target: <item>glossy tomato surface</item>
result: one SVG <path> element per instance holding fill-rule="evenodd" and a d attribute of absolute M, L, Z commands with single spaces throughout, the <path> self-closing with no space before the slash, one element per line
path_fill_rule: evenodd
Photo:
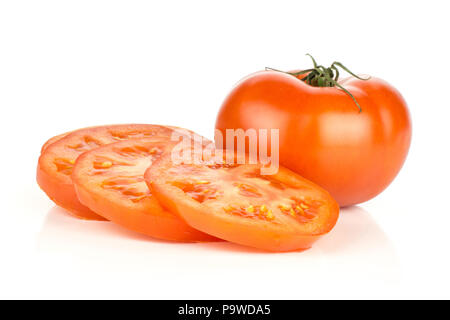
<path fill-rule="evenodd" d="M 385 81 L 375 78 L 365 81 L 349 77 L 338 82 L 351 92 L 362 108 L 361 113 L 351 98 L 343 91 L 335 87 L 314 87 L 289 74 L 273 71 L 262 71 L 249 76 L 236 85 L 224 102 L 217 117 L 216 127 L 225 134 L 225 129 L 279 129 L 279 152 L 281 164 L 328 190 L 341 206 L 353 205 L 369 200 L 385 189 L 395 177 L 403 165 L 409 149 L 411 138 L 411 122 L 407 105 L 399 92 Z"/>
<path fill-rule="evenodd" d="M 141 139 L 133 139 L 106 145 L 85 153 L 78 158 L 72 173 L 72 177 L 79 200 L 86 206 L 96 213 L 113 222 L 128 229 L 159 239 L 174 241 L 191 242 L 217 241 L 218 239 L 192 228 L 178 216 L 162 208 L 147 186 L 144 180 L 144 172 L 151 166 L 153 161 L 166 153 L 170 153 L 175 144 L 169 137 L 154 137 Z"/>
<path fill-rule="evenodd" d="M 269 251 L 290 251 L 308 249 L 321 236 L 329 232 L 334 226 L 338 218 L 339 206 L 327 191 L 282 166 L 275 175 L 262 175 L 260 164 L 233 164 L 221 162 L 210 162 L 202 164 L 174 163 L 168 154 L 153 163 L 146 172 L 145 178 L 152 192 L 164 207 L 180 216 L 191 226 L 201 231 L 231 242 Z"/>

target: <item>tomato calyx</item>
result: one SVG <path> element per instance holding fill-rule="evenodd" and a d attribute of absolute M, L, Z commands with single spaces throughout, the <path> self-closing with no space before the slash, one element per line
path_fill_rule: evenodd
<path fill-rule="evenodd" d="M 326 68 L 322 65 L 318 65 L 315 59 L 309 54 L 305 54 L 310 57 L 313 63 L 314 67 L 309 69 L 304 70 L 297 72 L 287 72 L 271 68 L 265 67 L 266 71 L 273 71 L 282 72 L 291 75 L 308 84 L 315 87 L 337 87 L 342 90 L 348 95 L 349 95 L 357 106 L 360 112 L 362 112 L 362 108 L 352 94 L 340 84 L 339 84 L 338 80 L 340 75 L 338 67 L 347 72 L 352 76 L 360 80 L 364 80 L 365 81 L 370 79 L 370 76 L 366 78 L 361 77 L 357 75 L 351 71 L 341 63 L 336 61 L 332 63 L 330 67 Z M 300 77 L 304 75 L 304 77 Z"/>

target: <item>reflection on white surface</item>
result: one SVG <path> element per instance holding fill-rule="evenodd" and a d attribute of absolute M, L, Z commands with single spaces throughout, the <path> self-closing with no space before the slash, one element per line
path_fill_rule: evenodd
<path fill-rule="evenodd" d="M 314 294 L 316 278 L 320 277 L 321 283 L 329 281 L 347 286 L 349 277 L 353 286 L 364 280 L 365 286 L 369 283 L 389 283 L 398 279 L 398 273 L 395 252 L 391 243 L 384 233 L 367 212 L 360 207 L 344 208 L 337 224 L 332 232 L 318 241 L 310 251 L 272 254 L 262 252 L 225 242 L 217 243 L 183 244 L 160 241 L 128 231 L 109 222 L 99 222 L 79 220 L 70 216 L 62 209 L 56 207 L 50 210 L 37 240 L 39 254 L 46 257 L 47 263 L 51 261 L 52 267 L 64 270 L 72 269 L 91 276 L 98 281 L 104 276 L 106 281 L 112 276 L 118 281 L 128 281 L 137 285 L 150 281 L 154 286 L 167 281 L 181 283 L 187 287 L 194 286 L 210 286 L 212 282 L 222 286 L 225 291 L 217 292 L 214 298 L 223 297 L 219 294 L 238 285 L 242 289 L 234 298 L 247 298 L 245 286 L 250 286 L 254 296 L 259 294 L 263 298 L 293 298 L 310 297 Z M 167 288 L 159 290 L 156 298 L 171 297 L 186 298 L 182 287 L 178 290 L 179 297 Z M 276 292 L 291 285 L 309 288 L 308 292 L 288 291 Z M 200 289 L 191 298 L 204 298 Z M 339 297 L 339 292 L 330 292 L 331 296 Z"/>
<path fill-rule="evenodd" d="M 393 245 L 387 236 L 374 220 L 368 212 L 357 206 L 353 206 L 345 209 L 341 209 L 339 220 L 332 232 L 327 236 L 320 239 L 312 250 L 316 250 L 326 259 L 329 266 L 328 270 L 335 273 L 340 274 L 350 273 L 354 281 L 362 281 L 373 280 L 373 282 L 397 282 L 400 272 L 396 255 Z"/>
<path fill-rule="evenodd" d="M 109 222 L 91 221 L 80 220 L 71 216 L 64 210 L 55 205 L 49 212 L 38 238 L 38 247 L 44 250 L 64 249 L 67 245 L 79 247 L 86 243 L 91 250 L 94 244 L 100 247 L 109 243 L 123 242 L 128 244 L 133 243 L 138 247 L 155 246 L 188 246 L 192 249 L 209 248 L 216 250 L 223 251 L 254 253 L 264 253 L 259 251 L 226 242 L 220 243 L 181 244 L 157 240 L 128 230 Z M 313 248 L 301 253 L 281 253 L 281 255 L 304 254 L 311 252 L 315 254 L 337 255 L 343 255 L 351 253 L 370 254 L 382 252 L 394 257 L 393 249 L 384 233 L 367 212 L 362 208 L 356 206 L 348 208 L 341 209 L 339 221 L 333 230 L 314 244 Z"/>

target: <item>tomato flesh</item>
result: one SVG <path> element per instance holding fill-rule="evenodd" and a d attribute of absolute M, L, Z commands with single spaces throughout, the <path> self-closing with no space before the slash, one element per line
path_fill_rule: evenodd
<path fill-rule="evenodd" d="M 37 182 L 47 195 L 58 205 L 64 208 L 76 216 L 83 219 L 100 220 L 105 220 L 102 216 L 98 215 L 80 202 L 75 192 L 71 177 L 71 174 L 77 158 L 85 152 L 99 147 L 105 145 L 123 140 L 150 137 L 157 135 L 170 136 L 174 130 L 164 126 L 140 124 L 133 124 L 131 125 L 116 125 L 87 128 L 76 131 L 63 136 L 52 138 L 50 142 L 43 147 L 43 151 L 39 159 L 37 171 Z"/>
<path fill-rule="evenodd" d="M 257 164 L 238 164 L 230 165 L 218 163 L 210 164 L 174 164 L 168 155 L 159 158 L 146 172 L 145 178 L 148 185 L 163 206 L 181 216 L 188 224 L 199 230 L 225 240 L 261 249 L 273 251 L 287 251 L 307 249 L 322 235 L 330 231 L 335 224 L 338 217 L 339 207 L 333 198 L 323 189 L 281 166 L 277 174 L 269 176 L 260 175 L 261 166 Z"/>
<path fill-rule="evenodd" d="M 171 150 L 174 144 L 169 137 L 155 137 L 151 138 L 128 140 L 100 147 L 85 153 L 79 157 L 73 170 L 72 177 L 79 200 L 90 209 L 109 220 L 129 229 L 163 240 L 190 242 L 218 241 L 218 239 L 192 228 L 176 215 L 162 208 L 156 199 L 151 193 L 144 180 L 144 174 L 146 169 L 151 166 L 153 161 Z"/>

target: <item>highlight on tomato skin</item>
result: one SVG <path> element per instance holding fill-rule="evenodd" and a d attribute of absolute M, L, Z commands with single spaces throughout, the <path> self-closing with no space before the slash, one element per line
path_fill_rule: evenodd
<path fill-rule="evenodd" d="M 308 250 L 316 240 L 330 231 L 338 219 L 339 207 L 335 200 L 323 189 L 281 166 L 277 174 L 269 176 L 260 174 L 261 164 L 244 164 L 228 165 L 219 163 L 197 164 L 175 163 L 166 155 L 157 160 L 145 173 L 145 179 L 151 191 L 164 207 L 180 216 L 192 227 L 219 238 L 242 245 L 273 252 Z"/>
<path fill-rule="evenodd" d="M 130 230 L 155 238 L 169 241 L 188 242 L 202 242 L 219 241 L 221 240 L 192 228 L 178 216 L 164 209 L 152 194 L 144 180 L 144 174 L 146 169 L 151 166 L 154 161 L 166 153 L 170 153 L 175 144 L 168 136 L 156 136 L 147 138 L 128 140 L 102 146 L 85 153 L 79 157 L 73 169 L 72 177 L 77 195 L 81 203 L 85 205 L 93 211 L 111 221 Z"/>

